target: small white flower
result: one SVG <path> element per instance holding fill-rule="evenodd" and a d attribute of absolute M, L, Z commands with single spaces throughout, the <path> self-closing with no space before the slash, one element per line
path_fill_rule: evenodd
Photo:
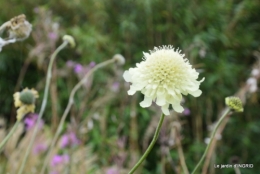
<path fill-rule="evenodd" d="M 169 115 L 169 105 L 171 104 L 174 110 L 179 113 L 183 112 L 184 108 L 180 105 L 182 98 L 182 94 L 185 95 L 190 94 L 196 97 L 200 96 L 202 92 L 199 88 L 200 84 L 204 79 L 204 77 L 201 81 L 197 81 L 199 73 L 194 69 L 193 69 L 188 60 L 184 58 L 184 54 L 180 54 L 180 50 L 176 50 L 171 46 L 164 46 L 162 47 L 155 47 L 154 50 L 149 53 L 144 53 L 144 57 L 142 63 L 137 63 L 135 68 L 131 68 L 127 71 L 124 72 L 123 76 L 126 81 L 132 83 L 128 92 L 129 96 L 135 94 L 135 92 L 140 91 L 144 94 L 144 101 L 140 102 L 141 107 L 149 107 L 152 103 L 152 101 L 156 101 L 157 105 L 161 106 L 162 111 L 165 115 Z"/>

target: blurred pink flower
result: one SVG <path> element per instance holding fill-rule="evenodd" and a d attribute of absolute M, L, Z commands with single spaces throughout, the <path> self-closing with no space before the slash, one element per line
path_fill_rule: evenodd
<path fill-rule="evenodd" d="M 52 167 L 56 166 L 60 164 L 65 164 L 69 162 L 69 155 L 65 154 L 63 155 L 56 155 L 52 158 L 51 165 Z"/>
<path fill-rule="evenodd" d="M 111 88 L 112 91 L 114 92 L 118 92 L 120 85 L 120 83 L 118 82 L 114 82 Z"/>
<path fill-rule="evenodd" d="M 70 60 L 66 62 L 66 66 L 69 68 L 73 68 L 75 66 L 75 62 Z"/>
<path fill-rule="evenodd" d="M 34 154 L 39 154 L 45 151 L 46 151 L 48 146 L 46 144 L 42 143 L 37 143 L 39 144 L 36 144 L 33 150 Z"/>
<path fill-rule="evenodd" d="M 83 66 L 80 64 L 76 64 L 74 67 L 74 71 L 75 73 L 79 73 L 83 71 Z"/>
<path fill-rule="evenodd" d="M 119 174 L 119 170 L 113 167 L 110 168 L 106 170 L 106 174 Z"/>
<path fill-rule="evenodd" d="M 53 40 L 57 40 L 58 36 L 57 33 L 53 32 L 52 32 L 48 33 L 48 35 L 49 39 Z"/>
<path fill-rule="evenodd" d="M 28 114 L 24 120 L 24 122 L 26 130 L 29 130 L 33 128 L 36 123 L 38 118 L 38 114 L 32 113 L 33 114 Z M 43 120 L 41 120 L 39 126 L 39 128 L 42 128 L 44 124 Z"/>
<path fill-rule="evenodd" d="M 89 67 L 92 68 L 96 65 L 96 63 L 92 61 L 91 63 L 90 61 Z"/>
<path fill-rule="evenodd" d="M 191 112 L 190 111 L 188 108 L 185 108 L 183 112 L 183 115 L 187 116 L 190 115 Z"/>
<path fill-rule="evenodd" d="M 60 144 L 61 148 L 64 148 L 68 146 L 75 146 L 80 144 L 80 140 L 77 138 L 75 133 L 74 132 L 70 132 L 66 134 L 65 134 L 61 137 L 61 141 Z"/>

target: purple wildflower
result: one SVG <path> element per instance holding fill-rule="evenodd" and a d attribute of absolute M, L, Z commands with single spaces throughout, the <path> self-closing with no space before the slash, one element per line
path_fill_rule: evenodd
<path fill-rule="evenodd" d="M 110 168 L 106 170 L 106 174 L 119 174 L 119 173 L 118 169 L 117 169 L 113 167 L 111 168 Z"/>
<path fill-rule="evenodd" d="M 60 164 L 65 164 L 69 162 L 69 157 L 66 153 L 65 155 L 56 155 L 52 158 L 51 165 L 52 167 L 56 166 Z"/>
<path fill-rule="evenodd" d="M 83 66 L 80 64 L 76 64 L 74 67 L 74 71 L 75 73 L 79 73 L 83 71 Z"/>
<path fill-rule="evenodd" d="M 187 116 L 190 115 L 191 112 L 190 111 L 188 108 L 185 108 L 183 112 L 183 115 Z"/>
<path fill-rule="evenodd" d="M 66 62 L 66 66 L 69 68 L 73 68 L 75 66 L 75 62 L 70 60 Z"/>
<path fill-rule="evenodd" d="M 92 61 L 91 63 L 90 61 L 89 67 L 92 68 L 96 65 L 96 63 Z"/>
<path fill-rule="evenodd" d="M 49 39 L 53 40 L 57 40 L 58 36 L 57 33 L 53 32 L 52 32 L 48 33 L 48 35 Z"/>
<path fill-rule="evenodd" d="M 37 122 L 38 116 L 38 114 L 29 114 L 29 116 L 28 114 L 24 120 L 24 122 L 26 130 L 28 130 L 32 129 Z M 43 123 L 42 119 L 39 126 L 41 128 L 42 128 L 44 123 Z"/>
<path fill-rule="evenodd" d="M 70 132 L 66 134 L 65 134 L 61 137 L 61 141 L 60 144 L 61 148 L 64 148 L 68 146 L 73 146 L 78 145 L 80 144 L 80 140 L 77 138 L 75 133 L 74 132 Z"/>
<path fill-rule="evenodd" d="M 42 143 L 38 143 L 40 144 L 36 144 L 33 150 L 34 154 L 39 154 L 47 150 L 47 145 Z"/>

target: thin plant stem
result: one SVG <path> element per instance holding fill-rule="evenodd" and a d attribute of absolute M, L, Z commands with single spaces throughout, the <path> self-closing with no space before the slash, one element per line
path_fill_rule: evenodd
<path fill-rule="evenodd" d="M 36 133 L 37 134 L 41 119 L 45 110 L 47 104 L 49 89 L 51 80 L 52 72 L 52 67 L 55 59 L 58 53 L 67 46 L 69 42 L 65 40 L 54 52 L 51 56 L 49 65 L 48 66 L 46 81 L 45 89 L 44 91 L 44 95 L 40 111 L 35 128 L 34 128 L 32 137 L 29 144 L 28 148 L 27 148 L 19 170 L 18 174 L 22 174 L 24 167 L 26 163 L 31 149 L 36 137 Z"/>
<path fill-rule="evenodd" d="M 179 131 L 177 127 L 175 127 L 177 135 L 176 134 L 176 138 L 177 150 L 179 155 L 180 161 L 184 174 L 189 174 L 189 172 L 185 161 L 185 157 L 183 152 L 180 136 Z"/>
<path fill-rule="evenodd" d="M 11 137 L 18 127 L 18 126 L 20 122 L 20 120 L 17 120 L 13 127 L 12 128 L 4 139 L 5 140 L 1 141 L 0 146 L 0 150 L 3 148 L 6 143 Z"/>
<path fill-rule="evenodd" d="M 61 120 L 55 133 L 54 138 L 53 138 L 49 149 L 42 168 L 40 174 L 44 174 L 45 170 L 46 170 L 47 166 L 51 153 L 58 138 L 62 130 L 63 125 L 70 110 L 74 102 L 74 98 L 75 94 L 79 89 L 87 80 L 95 71 L 105 66 L 115 62 L 117 60 L 113 58 L 113 59 L 108 60 L 97 65 L 88 72 L 82 79 L 82 80 L 77 83 L 72 90 L 70 94 L 69 101 L 65 110 L 62 116 Z"/>
<path fill-rule="evenodd" d="M 147 149 L 143 155 L 135 165 L 130 171 L 128 174 L 133 174 L 135 171 L 141 164 L 146 158 L 152 149 L 154 145 L 158 138 L 160 131 L 165 115 L 163 113 L 161 116 L 157 127 L 153 138 L 150 144 Z"/>
<path fill-rule="evenodd" d="M 214 138 L 215 138 L 215 135 L 218 129 L 218 128 L 222 122 L 228 114 L 230 110 L 228 107 L 224 112 L 223 114 L 217 123 L 217 124 L 214 129 L 211 136 L 210 141 L 207 146 L 202 157 L 201 158 L 199 162 L 196 166 L 191 174 L 195 174 L 195 173 L 199 168 L 205 158 L 205 157 L 208 152 L 208 150 L 209 150 Z"/>

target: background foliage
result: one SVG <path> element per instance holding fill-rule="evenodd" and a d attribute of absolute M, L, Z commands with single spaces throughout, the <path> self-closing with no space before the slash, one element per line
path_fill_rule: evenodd
<path fill-rule="evenodd" d="M 15 119 L 15 113 L 12 95 L 15 91 L 25 87 L 35 87 L 42 97 L 47 65 L 49 56 L 61 41 L 61 37 L 65 34 L 73 35 L 77 43 L 76 49 L 67 49 L 59 54 L 54 71 L 54 79 L 51 88 L 51 95 L 44 118 L 46 125 L 54 130 L 67 104 L 69 93 L 81 76 L 67 66 L 67 61 L 73 61 L 87 67 L 92 61 L 98 63 L 107 59 L 118 53 L 122 54 L 126 59 L 126 65 L 122 68 L 115 66 L 108 67 L 96 73 L 90 83 L 79 91 L 75 103 L 67 123 L 73 124 L 84 143 L 93 147 L 93 153 L 99 157 L 95 164 L 104 168 L 115 165 L 122 169 L 129 169 L 146 147 L 146 142 L 151 139 L 159 114 L 155 105 L 152 109 L 143 109 L 138 104 L 142 98 L 141 94 L 135 97 L 127 96 L 126 90 L 130 87 L 122 79 L 123 70 L 133 66 L 141 60 L 143 51 L 147 52 L 157 46 L 170 44 L 181 49 L 196 69 L 201 72 L 200 78 L 205 76 L 206 80 L 201 85 L 203 93 L 200 98 L 185 97 L 185 107 L 190 109 L 190 115 L 178 114 L 173 114 L 172 118 L 166 118 L 172 122 L 178 120 L 181 124 L 181 136 L 184 154 L 189 170 L 193 169 L 204 150 L 205 145 L 204 139 L 209 136 L 208 126 L 213 124 L 224 107 L 224 98 L 237 92 L 246 82 L 251 73 L 253 64 L 257 61 L 260 42 L 259 36 L 260 28 L 260 0 L 235 0 L 225 1 L 201 0 L 197 1 L 181 0 L 177 1 L 167 0 L 163 1 L 155 0 L 133 1 L 127 0 L 123 1 L 109 0 L 68 1 L 64 0 L 51 1 L 37 0 L 33 1 L 25 0 L 21 4 L 19 0 L 0 1 L 1 9 L 0 24 L 21 13 L 26 14 L 27 18 L 34 26 L 32 36 L 27 40 L 4 47 L 0 55 L 0 114 L 12 124 Z M 232 115 L 222 135 L 222 139 L 218 141 L 210 166 L 210 173 L 214 173 L 213 164 L 228 164 L 233 157 L 238 158 L 241 164 L 254 164 L 254 169 L 241 169 L 241 173 L 250 174 L 257 173 L 260 169 L 258 165 L 260 158 L 258 154 L 260 127 L 259 108 L 259 90 L 246 96 L 245 113 Z M 180 168 L 178 152 L 174 143 L 170 145 L 172 125 L 165 123 L 165 127 L 159 140 L 145 164 L 141 173 L 173 173 Z M 25 74 L 20 84 L 18 80 L 24 67 Z M 233 169 L 222 169 L 222 173 L 234 173 Z M 57 39 L 51 38 L 50 32 L 57 32 Z M 87 132 L 80 132 L 79 125 L 83 128 L 87 127 Z M 42 100 L 41 96 L 37 103 L 39 108 Z"/>

